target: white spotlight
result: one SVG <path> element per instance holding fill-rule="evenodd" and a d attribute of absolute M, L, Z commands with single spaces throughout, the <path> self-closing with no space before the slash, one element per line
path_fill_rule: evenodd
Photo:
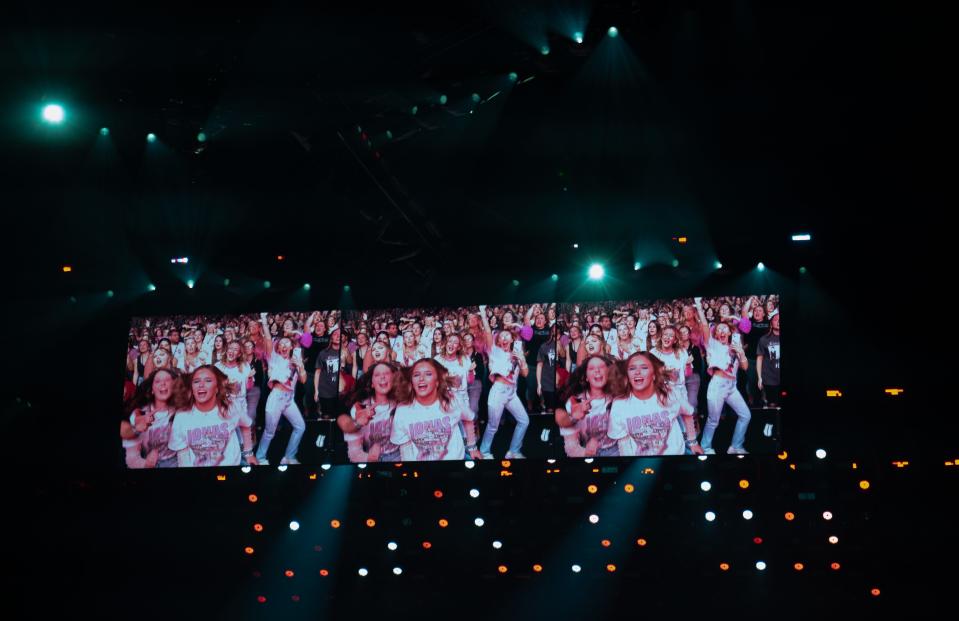
<path fill-rule="evenodd" d="M 295 531 L 299 530 L 300 526 L 299 522 L 294 520 L 290 522 L 289 527 L 291 531 Z"/>

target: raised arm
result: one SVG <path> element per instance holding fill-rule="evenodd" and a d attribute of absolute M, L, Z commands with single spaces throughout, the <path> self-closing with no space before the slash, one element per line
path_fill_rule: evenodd
<path fill-rule="evenodd" d="M 702 308 L 702 297 L 695 297 L 694 301 L 700 325 L 703 335 L 703 346 L 707 347 L 710 339 L 710 334 L 708 322 L 706 321 L 705 314 Z"/>
<path fill-rule="evenodd" d="M 273 345 L 269 327 L 267 320 L 267 313 L 261 311 L 260 315 L 261 335 L 261 346 L 267 357 L 273 354 Z"/>
<path fill-rule="evenodd" d="M 493 348 L 493 335 L 489 323 L 486 312 L 487 307 L 484 305 L 479 305 L 479 314 L 481 322 L 483 326 L 484 334 L 488 350 Z"/>

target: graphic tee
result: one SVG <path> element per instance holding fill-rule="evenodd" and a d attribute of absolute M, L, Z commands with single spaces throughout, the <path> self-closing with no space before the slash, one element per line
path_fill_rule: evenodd
<path fill-rule="evenodd" d="M 180 466 L 187 467 L 231 466 L 240 464 L 240 457 L 241 448 L 235 431 L 238 426 L 251 427 L 253 423 L 242 408 L 231 408 L 225 417 L 220 415 L 220 409 L 216 407 L 206 413 L 195 408 L 177 413 L 174 420 L 168 449 L 177 453 Z"/>
<path fill-rule="evenodd" d="M 616 445 L 617 441 L 608 435 L 610 419 L 607 399 L 604 397 L 590 400 L 588 413 L 584 418 L 571 427 L 561 427 L 560 432 L 563 437 L 574 435 L 579 435 L 581 445 L 585 447 L 590 440 L 597 439 L 599 443 L 599 450 L 609 449 Z M 566 411 L 572 414 L 573 400 L 569 398 L 565 405 Z M 578 395 L 582 398 L 586 398 L 586 395 Z"/>
<path fill-rule="evenodd" d="M 424 405 L 415 400 L 412 404 L 398 406 L 394 417 L 392 433 L 390 439 L 392 443 L 400 447 L 403 461 L 412 461 L 463 460 L 465 455 L 465 446 L 458 425 L 461 420 L 472 420 L 473 416 L 469 409 L 460 408 L 454 400 L 452 411 L 443 411 L 441 402 L 438 398 L 433 404 Z"/>
<path fill-rule="evenodd" d="M 379 445 L 381 450 L 379 461 L 391 461 L 395 459 L 398 448 L 390 439 L 392 434 L 393 418 L 389 415 L 393 407 L 390 403 L 384 403 L 375 406 L 373 418 L 357 433 L 344 433 L 344 437 L 347 442 L 358 440 L 362 441 L 363 451 L 368 453 L 372 445 Z M 350 410 L 350 415 L 355 421 L 357 408 L 355 404 Z"/>
<path fill-rule="evenodd" d="M 631 393 L 628 398 L 615 400 L 611 408 L 608 434 L 610 438 L 617 441 L 627 438 L 628 442 L 620 444 L 620 455 L 625 456 L 682 455 L 685 451 L 685 442 L 680 426 L 675 423 L 680 411 L 678 402 L 671 400 L 664 406 L 655 395 L 647 399 L 640 399 Z"/>

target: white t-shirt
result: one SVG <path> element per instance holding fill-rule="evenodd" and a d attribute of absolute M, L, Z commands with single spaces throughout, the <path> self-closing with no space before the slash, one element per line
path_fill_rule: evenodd
<path fill-rule="evenodd" d="M 606 397 L 590 400 L 589 409 L 587 415 L 573 426 L 559 428 L 562 436 L 578 435 L 582 446 L 586 446 L 589 440 L 595 438 L 599 440 L 599 449 L 608 449 L 616 444 L 616 440 L 609 437 L 608 432 L 610 418 L 608 413 Z M 571 415 L 574 400 L 568 399 L 565 405 L 566 411 Z M 586 395 L 579 395 L 582 399 Z"/>
<path fill-rule="evenodd" d="M 451 411 L 444 411 L 438 398 L 432 405 L 423 405 L 416 401 L 411 404 L 398 406 L 394 416 L 392 432 L 390 439 L 392 443 L 400 447 L 403 461 L 420 461 L 463 460 L 465 455 L 465 447 L 458 423 L 462 420 L 471 421 L 474 415 L 466 408 L 462 408 L 455 400 Z"/>
<path fill-rule="evenodd" d="M 167 410 L 156 411 L 150 406 L 142 412 L 146 414 L 152 412 L 154 419 L 152 424 L 136 438 L 122 441 L 123 448 L 127 448 L 136 446 L 144 458 L 154 449 L 158 452 L 157 462 L 175 458 L 177 454 L 168 447 L 173 427 L 170 423 L 171 413 Z M 131 413 L 129 421 L 131 425 L 135 425 L 135 413 Z"/>
<path fill-rule="evenodd" d="M 176 358 L 177 366 L 182 372 L 183 368 L 183 364 L 185 353 L 185 346 L 183 342 L 179 342 L 175 344 L 171 343 L 171 349 L 173 357 Z"/>
<path fill-rule="evenodd" d="M 191 373 L 201 366 L 209 364 L 210 358 L 204 351 L 199 351 L 193 359 L 191 363 L 187 364 L 185 353 L 181 369 L 188 373 Z"/>
<path fill-rule="evenodd" d="M 251 427 L 253 423 L 242 408 L 231 408 L 225 417 L 220 415 L 220 409 L 216 407 L 208 412 L 203 412 L 195 407 L 191 410 L 178 412 L 174 419 L 169 446 L 170 450 L 177 452 L 180 467 L 234 466 L 240 464 L 241 448 L 235 431 L 238 426 Z"/>
<path fill-rule="evenodd" d="M 465 356 L 461 356 L 454 360 L 450 360 L 441 355 L 437 355 L 434 359 L 447 369 L 448 374 L 451 378 L 458 377 L 461 379 L 458 387 L 454 389 L 454 393 L 460 398 L 465 397 L 468 401 L 468 376 L 471 365 L 471 360 Z"/>
<path fill-rule="evenodd" d="M 243 399 L 246 395 L 247 378 L 250 376 L 251 366 L 244 364 L 243 369 L 238 365 L 231 367 L 222 362 L 214 365 L 227 376 L 229 383 L 237 386 L 235 395 L 235 398 Z"/>
<path fill-rule="evenodd" d="M 706 352 L 707 356 L 707 363 L 709 368 L 717 368 L 730 375 L 735 377 L 737 372 L 738 358 L 735 354 L 730 346 L 721 344 L 714 336 L 709 341 Z"/>
<path fill-rule="evenodd" d="M 673 353 L 665 353 L 657 348 L 655 348 L 649 352 L 665 364 L 667 372 L 667 377 L 671 386 L 685 385 L 685 372 L 686 366 L 689 361 L 689 355 L 686 351 L 678 350 L 678 356 Z"/>
<path fill-rule="evenodd" d="M 403 348 L 403 335 L 398 335 L 395 337 L 391 337 L 389 341 L 390 346 L 393 351 L 397 353 L 397 358 L 399 358 L 402 352 Z"/>
<path fill-rule="evenodd" d="M 393 407 L 390 403 L 375 405 L 373 418 L 357 433 L 344 433 L 344 437 L 347 442 L 361 440 L 364 452 L 368 452 L 373 445 L 379 444 L 381 448 L 380 460 L 398 451 L 398 447 L 390 441 L 394 419 L 389 415 Z M 355 404 L 350 411 L 350 415 L 355 421 L 357 408 Z"/>
<path fill-rule="evenodd" d="M 679 414 L 679 403 L 672 399 L 664 407 L 656 395 L 644 400 L 639 399 L 632 394 L 628 398 L 615 400 L 611 409 L 608 436 L 614 440 L 629 440 L 620 444 L 620 456 L 681 455 L 685 453 L 685 443 L 682 431 L 676 421 Z"/>
<path fill-rule="evenodd" d="M 298 370 L 291 359 L 287 359 L 274 351 L 271 356 L 269 362 L 269 371 L 268 378 L 269 380 L 280 384 L 290 390 L 294 389 L 298 377 Z"/>
<path fill-rule="evenodd" d="M 610 354 L 615 358 L 624 360 L 637 351 L 644 351 L 638 347 L 638 343 L 634 340 L 627 344 L 626 348 L 620 347 L 619 339 L 616 338 L 611 345 Z"/>
<path fill-rule="evenodd" d="M 518 359 L 514 359 L 513 354 L 518 358 L 521 354 L 507 352 L 495 344 L 491 349 L 489 355 L 489 370 L 491 375 L 499 375 L 510 384 L 515 384 L 519 376 L 520 363 Z"/>

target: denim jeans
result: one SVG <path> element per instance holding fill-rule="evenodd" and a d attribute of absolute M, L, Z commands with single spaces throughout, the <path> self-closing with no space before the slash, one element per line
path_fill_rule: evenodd
<path fill-rule="evenodd" d="M 516 424 L 509 449 L 513 453 L 521 452 L 524 436 L 529 423 L 529 418 L 522 401 L 517 395 L 515 385 L 509 385 L 497 381 L 491 388 L 488 400 L 488 423 L 483 435 L 480 449 L 481 453 L 489 453 L 496 432 L 505 408 L 515 418 Z"/>
<path fill-rule="evenodd" d="M 300 442 L 305 430 L 305 422 L 295 402 L 293 392 L 275 389 L 269 395 L 266 405 L 266 422 L 263 434 L 256 452 L 257 460 L 267 459 L 267 452 L 274 435 L 281 416 L 285 417 L 291 424 L 293 428 L 285 453 L 286 459 L 295 459 Z"/>
<path fill-rule="evenodd" d="M 711 378 L 707 391 L 708 420 L 704 428 L 701 445 L 703 449 L 712 448 L 712 442 L 714 433 L 719 424 L 721 414 L 724 404 L 728 404 L 734 411 L 738 418 L 732 438 L 731 447 L 736 448 L 743 448 L 746 432 L 751 416 L 750 410 L 741 394 L 736 388 L 736 380 L 725 377 L 718 373 Z"/>

